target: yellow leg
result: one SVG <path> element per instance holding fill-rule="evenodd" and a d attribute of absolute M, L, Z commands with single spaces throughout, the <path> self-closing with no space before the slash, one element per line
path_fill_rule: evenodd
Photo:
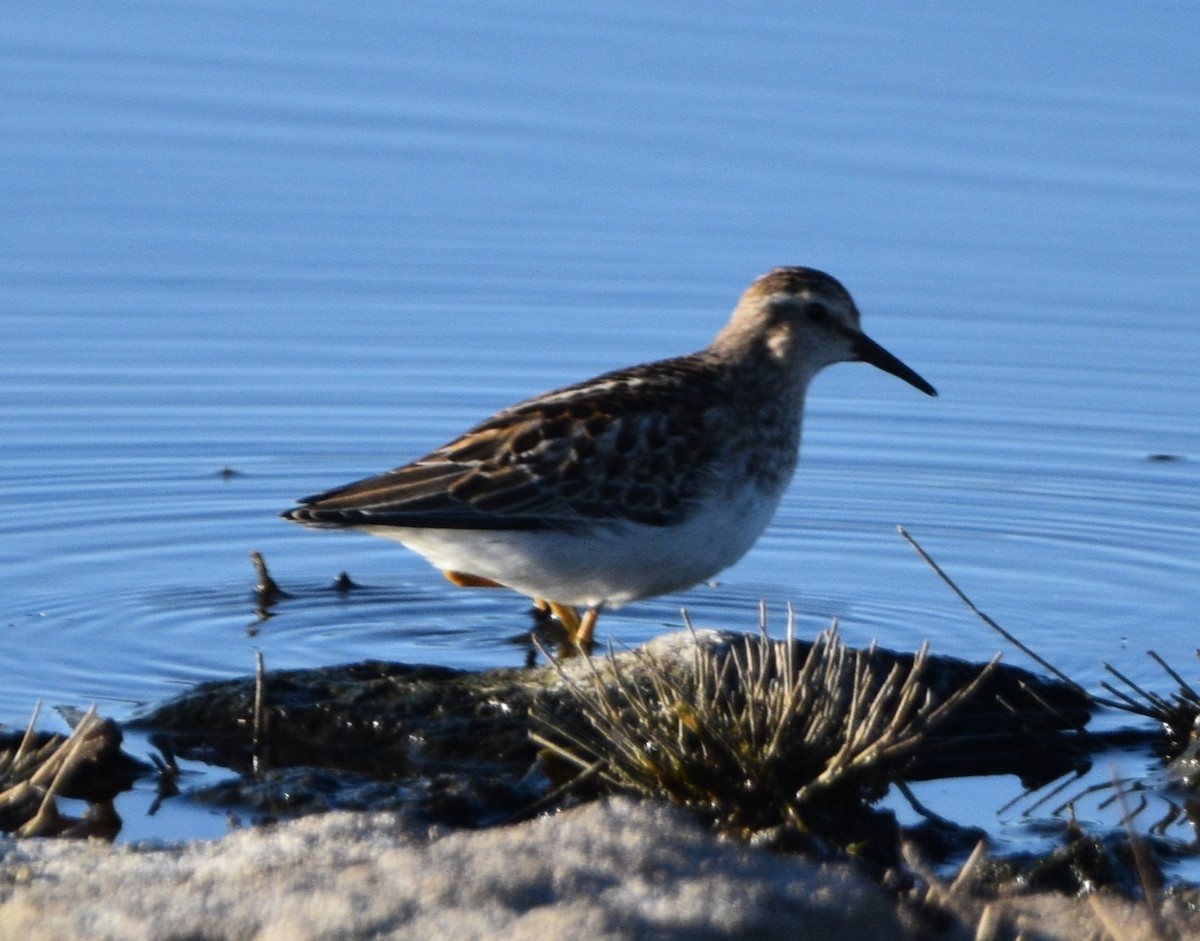
<path fill-rule="evenodd" d="M 593 643 L 594 630 L 599 611 L 599 606 L 588 608 L 582 617 L 575 607 L 535 597 L 534 604 L 537 609 L 550 612 L 562 625 L 570 641 L 585 650 L 590 650 Z M 491 579 L 469 573 L 452 570 L 443 570 L 444 577 L 457 587 L 470 588 L 501 588 L 505 586 Z"/>
<path fill-rule="evenodd" d="M 590 653 L 593 643 L 594 631 L 600 609 L 598 605 L 587 609 L 583 617 L 579 628 L 574 640 L 580 648 Z"/>
<path fill-rule="evenodd" d="M 568 641 L 586 652 L 590 652 L 593 643 L 595 626 L 599 612 L 599 606 L 591 607 L 587 609 L 581 618 L 576 608 L 554 602 L 549 602 L 550 609 L 562 625 L 567 635 Z"/>
<path fill-rule="evenodd" d="M 574 640 L 581 626 L 581 618 L 576 608 L 568 605 L 562 605 L 556 602 L 548 602 L 550 610 L 563 627 L 569 639 Z"/>
<path fill-rule="evenodd" d="M 444 569 L 443 574 L 447 580 L 458 587 L 493 588 L 500 588 L 504 586 L 493 580 L 467 573 Z"/>

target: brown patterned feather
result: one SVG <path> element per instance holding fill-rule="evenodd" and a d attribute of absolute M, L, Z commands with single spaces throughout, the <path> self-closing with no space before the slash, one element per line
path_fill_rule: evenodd
<path fill-rule="evenodd" d="M 730 400 L 721 387 L 724 379 L 709 355 L 701 353 L 624 369 L 517 404 L 474 427 L 455 440 L 408 465 L 304 499 L 287 516 L 295 521 L 327 526 L 385 526 L 478 529 L 570 528 L 576 524 L 613 520 L 664 526 L 682 519 L 703 493 L 711 437 L 700 432 Z"/>

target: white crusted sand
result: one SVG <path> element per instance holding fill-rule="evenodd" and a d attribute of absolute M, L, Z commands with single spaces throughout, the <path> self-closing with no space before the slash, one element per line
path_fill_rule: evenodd
<path fill-rule="evenodd" d="M 152 850 L 65 841 L 0 842 L 0 940 L 79 939 L 253 939 L 285 941 L 381 938 L 644 939 L 762 938 L 881 939 L 905 937 L 881 890 L 845 866 L 819 866 L 718 841 L 683 813 L 668 806 L 618 799 L 585 806 L 555 817 L 479 832 L 458 832 L 432 839 L 407 834 L 392 815 L 336 813 L 232 834 L 220 840 Z"/>

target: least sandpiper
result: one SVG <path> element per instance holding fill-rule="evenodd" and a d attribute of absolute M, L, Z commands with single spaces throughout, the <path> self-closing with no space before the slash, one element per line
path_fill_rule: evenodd
<path fill-rule="evenodd" d="M 842 361 L 867 361 L 932 396 L 937 393 L 929 383 L 861 331 L 859 313 L 847 290 L 831 276 L 805 267 L 782 267 L 761 276 L 744 292 L 729 321 L 705 350 L 615 371 L 508 407 L 432 453 L 393 470 L 303 499 L 283 517 L 310 527 L 352 529 L 397 540 L 426 558 L 458 586 L 506 586 L 551 609 L 578 645 L 590 647 L 599 609 L 684 589 L 710 578 L 746 554 L 769 523 L 796 467 L 805 393 L 811 379 L 824 367 Z"/>

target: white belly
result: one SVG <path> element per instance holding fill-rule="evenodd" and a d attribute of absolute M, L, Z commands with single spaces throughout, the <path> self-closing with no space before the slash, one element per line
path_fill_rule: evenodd
<path fill-rule="evenodd" d="M 774 514 L 780 496 L 748 488 L 728 499 L 712 501 L 682 525 L 658 527 L 635 524 L 608 525 L 596 523 L 594 530 L 567 532 L 552 530 L 520 531 L 446 530 L 391 527 L 362 527 L 367 532 L 399 541 L 442 569 L 488 578 L 528 596 L 571 605 L 604 605 L 614 607 L 639 599 L 674 592 L 704 581 L 740 559 L 757 540 Z"/>

